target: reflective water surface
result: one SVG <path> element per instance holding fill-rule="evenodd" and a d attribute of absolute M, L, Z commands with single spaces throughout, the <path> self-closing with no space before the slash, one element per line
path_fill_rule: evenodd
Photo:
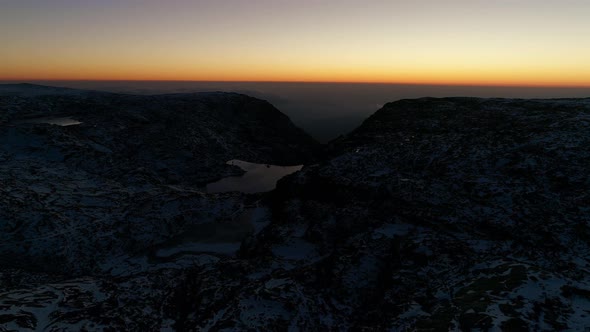
<path fill-rule="evenodd" d="M 207 184 L 206 191 L 210 193 L 215 193 L 236 191 L 240 192 L 249 193 L 267 192 L 274 189 L 278 180 L 285 176 L 300 170 L 304 165 L 290 166 L 280 166 L 252 163 L 239 160 L 230 160 L 226 164 L 235 165 L 243 169 L 246 173 L 240 176 L 233 176 L 224 178 L 216 182 Z"/>

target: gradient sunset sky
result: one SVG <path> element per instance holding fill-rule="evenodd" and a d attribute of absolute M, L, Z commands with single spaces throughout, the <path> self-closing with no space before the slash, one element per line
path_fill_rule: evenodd
<path fill-rule="evenodd" d="M 0 2 L 0 80 L 81 80 L 169 80 L 370 82 L 503 85 L 590 86 L 590 0 L 382 0 L 368 1 L 288 0 L 119 0 L 5 0 Z"/>

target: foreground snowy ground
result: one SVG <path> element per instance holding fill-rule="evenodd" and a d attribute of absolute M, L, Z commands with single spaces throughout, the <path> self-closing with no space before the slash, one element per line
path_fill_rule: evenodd
<path fill-rule="evenodd" d="M 387 104 L 354 132 L 330 144 L 320 160 L 281 180 L 273 193 L 205 193 L 205 184 L 242 172 L 225 162 L 233 158 L 284 165 L 304 163 L 306 152 L 318 148 L 295 130 L 286 138 L 266 128 L 264 140 L 253 139 L 246 129 L 255 124 L 261 129 L 270 117 L 290 129 L 281 119 L 254 112 L 261 105 L 245 97 L 224 94 L 189 99 L 134 101 L 121 114 L 113 113 L 119 97 L 3 97 L 3 129 L 0 135 L 0 263 L 0 330 L 69 330 L 252 330 L 527 331 L 583 330 L 590 325 L 590 125 L 590 100 L 520 100 L 455 98 L 406 100 Z M 14 121 L 22 111 L 36 119 L 45 113 L 70 117 L 83 123 L 66 127 Z M 155 103 L 183 111 L 183 130 L 179 131 L 176 122 L 146 105 Z M 218 118 L 217 110 L 232 117 L 245 110 L 257 116 L 236 119 Z M 197 106 L 198 121 L 190 122 L 193 102 Z M 110 112 L 77 112 L 90 107 L 95 111 L 107 107 Z"/>

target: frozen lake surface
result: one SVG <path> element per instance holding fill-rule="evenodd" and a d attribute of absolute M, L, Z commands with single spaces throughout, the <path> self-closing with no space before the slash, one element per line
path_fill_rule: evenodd
<path fill-rule="evenodd" d="M 49 117 L 46 117 L 42 118 L 38 118 L 27 120 L 22 121 L 22 123 L 41 123 L 54 125 L 65 126 L 79 125 L 79 124 L 83 123 L 81 122 L 69 117 L 61 117 L 53 118 Z"/>

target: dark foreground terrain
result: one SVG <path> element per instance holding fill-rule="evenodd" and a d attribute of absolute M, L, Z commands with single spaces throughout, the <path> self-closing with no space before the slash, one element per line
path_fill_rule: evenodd
<path fill-rule="evenodd" d="M 582 330 L 590 325 L 590 99 L 532 100 L 456 98 L 404 100 L 385 105 L 353 132 L 322 148 L 270 104 L 247 96 L 222 93 L 134 96 L 28 86 L 4 86 L 0 93 L 0 330 L 213 330 L 267 330 L 515 331 Z M 280 165 L 307 164 L 301 171 L 279 181 L 277 189 L 267 194 L 206 193 L 205 184 L 242 171 L 224 162 L 233 159 Z M 36 122 L 66 117 L 82 123 L 64 126 Z"/>

